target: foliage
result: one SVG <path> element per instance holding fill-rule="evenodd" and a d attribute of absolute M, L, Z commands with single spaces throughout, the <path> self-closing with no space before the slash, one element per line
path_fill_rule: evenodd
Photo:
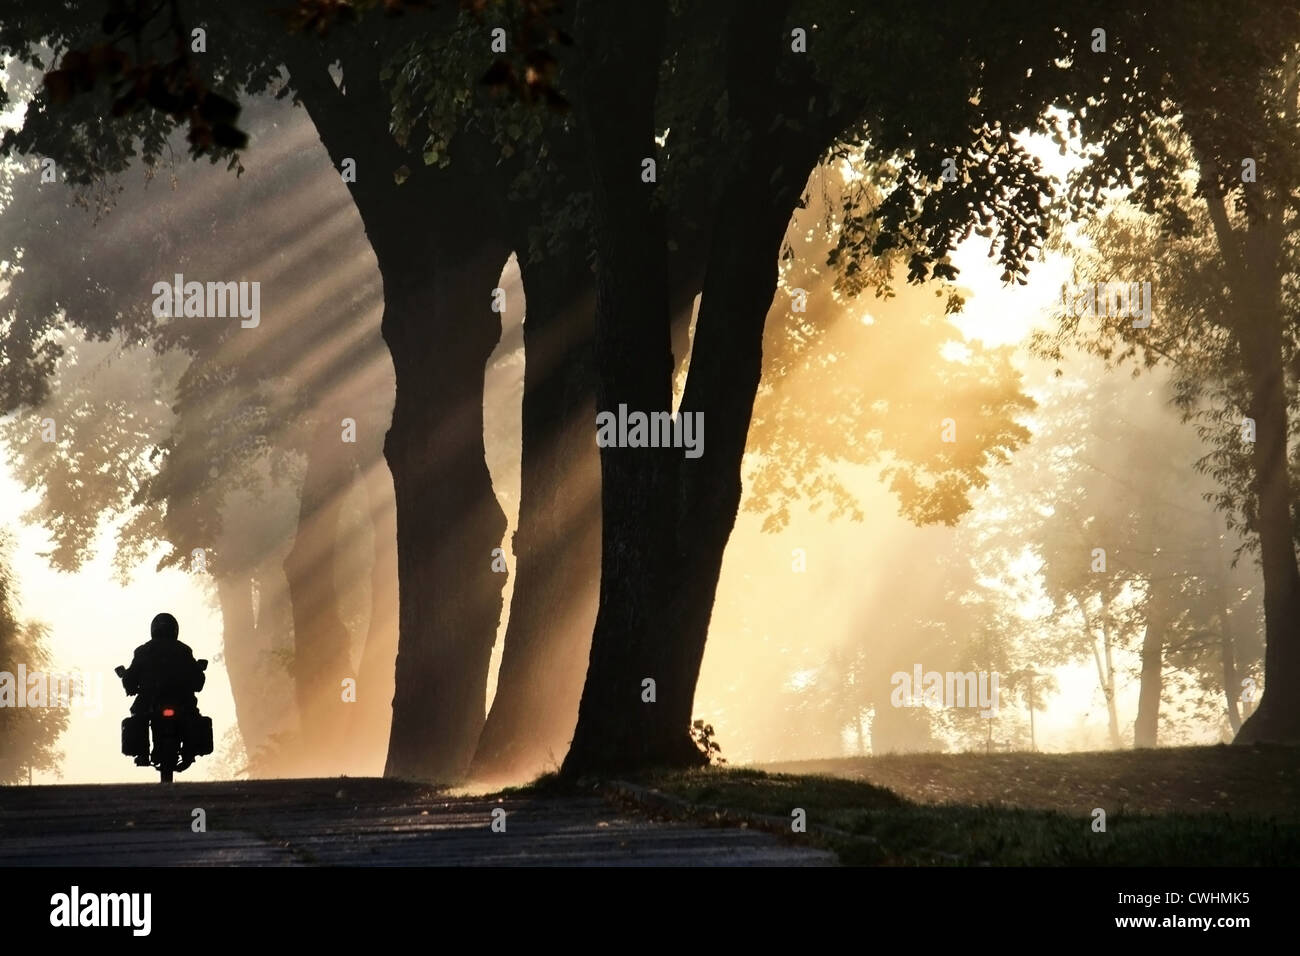
<path fill-rule="evenodd" d="M 845 466 L 875 466 L 899 500 L 901 513 L 916 524 L 939 523 L 951 526 L 971 507 L 971 493 L 987 485 L 990 467 L 1005 462 L 1030 436 L 1018 419 L 1035 405 L 1022 391 L 1008 349 L 990 349 L 966 338 L 945 318 L 959 297 L 956 290 L 939 282 L 927 287 L 943 303 L 927 308 L 926 297 L 910 289 L 901 299 L 889 286 L 894 256 L 884 255 L 850 281 L 825 268 L 826 252 L 843 228 L 837 219 L 822 227 L 820 219 L 833 216 L 836 199 L 860 171 L 823 167 L 812 177 L 821 186 L 821 201 L 795 213 L 777 301 L 766 328 L 763 379 L 755 404 L 748 446 L 751 455 L 744 508 L 765 514 L 764 531 L 775 532 L 787 525 L 790 505 L 801 498 L 815 509 L 829 503 L 832 518 L 847 515 L 860 522 L 864 515 L 841 478 Z M 958 430 L 958 441 L 942 441 L 943 422 L 951 417 Z M 797 310 L 796 293 L 806 296 L 806 310 Z M 860 294 L 874 288 L 875 300 Z"/>
<path fill-rule="evenodd" d="M 1206 202 L 1191 176 L 1183 176 L 1178 234 L 1154 216 L 1145 213 L 1130 199 L 1117 199 L 1061 246 L 1075 258 L 1077 284 L 1141 279 L 1150 282 L 1158 297 L 1158 315 L 1149 328 L 1134 328 L 1129 320 L 1115 317 L 1088 317 L 1062 309 L 1052 327 L 1035 332 L 1030 344 L 1035 353 L 1059 364 L 1070 348 L 1100 357 L 1108 370 L 1129 366 L 1135 374 L 1160 368 L 1172 372 L 1173 401 L 1205 444 L 1193 466 L 1215 481 L 1211 500 L 1241 540 L 1242 550 L 1258 552 L 1258 522 L 1250 444 L 1242 440 L 1241 423 L 1250 405 L 1249 381 L 1235 337 L 1238 308 L 1230 295 L 1225 260 L 1219 251 Z M 1289 427 L 1293 441 L 1300 436 L 1300 380 L 1300 330 L 1293 282 L 1282 284 L 1283 312 L 1287 322 Z M 1292 232 L 1284 244 L 1286 272 L 1300 271 L 1300 234 Z M 1236 229 L 1246 229 L 1245 212 L 1229 208 L 1226 214 Z M 1190 149 L 1184 137 L 1177 155 L 1191 171 Z M 1300 462 L 1293 456 L 1290 465 L 1293 486 L 1300 477 Z"/>
<path fill-rule="evenodd" d="M 56 772 L 63 755 L 55 748 L 58 738 L 67 727 L 68 711 L 60 706 L 30 707 L 0 706 L 0 785 L 25 782 L 30 770 Z M 47 647 L 47 630 L 38 623 L 21 621 L 18 616 L 17 582 L 13 573 L 11 556 L 12 542 L 7 534 L 0 534 L 0 670 L 16 680 L 20 663 L 28 674 L 49 672 L 52 662 Z M 27 686 L 15 686 L 16 693 L 26 695 Z"/>
<path fill-rule="evenodd" d="M 701 719 L 697 719 L 692 722 L 691 729 L 691 738 L 707 760 L 714 765 L 726 765 L 726 760 L 721 755 L 721 747 L 715 738 L 714 727 Z"/>

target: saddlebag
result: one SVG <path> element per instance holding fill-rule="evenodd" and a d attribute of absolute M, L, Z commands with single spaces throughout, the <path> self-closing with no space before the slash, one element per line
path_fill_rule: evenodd
<path fill-rule="evenodd" d="M 187 752 L 192 756 L 211 755 L 214 750 L 212 719 L 196 712 L 189 718 L 185 742 Z"/>
<path fill-rule="evenodd" d="M 122 754 L 126 756 L 147 756 L 149 752 L 149 727 L 147 715 L 133 715 L 122 720 L 121 739 Z"/>

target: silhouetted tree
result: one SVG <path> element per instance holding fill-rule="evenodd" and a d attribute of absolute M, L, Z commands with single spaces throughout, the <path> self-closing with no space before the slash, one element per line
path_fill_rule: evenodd
<path fill-rule="evenodd" d="M 52 661 L 46 646 L 46 630 L 39 623 L 20 620 L 18 613 L 17 583 L 12 571 L 10 538 L 7 532 L 0 534 L 0 673 L 6 685 L 0 709 L 0 784 L 24 782 L 32 771 L 57 771 L 61 754 L 55 748 L 59 735 L 66 729 L 70 699 L 66 702 L 49 701 L 50 682 L 44 678 L 51 673 Z M 20 673 L 29 678 L 35 676 L 45 681 L 38 698 L 30 698 L 28 682 L 18 683 Z M 19 706 L 17 695 L 21 695 L 24 705 L 30 702 L 39 706 Z"/>
<path fill-rule="evenodd" d="M 1096 211 L 1108 189 L 1132 188 L 1131 199 L 1177 236 L 1189 232 L 1197 204 L 1209 215 L 1230 310 L 1184 313 L 1197 321 L 1185 329 L 1191 337 L 1216 337 L 1234 357 L 1233 375 L 1243 376 L 1249 396 L 1246 412 L 1257 428 L 1250 467 L 1262 564 L 1267 641 L 1265 671 L 1268 684 L 1258 707 L 1236 739 L 1241 742 L 1300 739 L 1300 569 L 1296 558 L 1294 496 L 1288 467 L 1289 373 L 1296 351 L 1284 293 L 1294 269 L 1290 236 L 1300 180 L 1295 147 L 1300 12 L 1292 5 L 1227 14 L 1216 8 L 1187 3 L 1157 26 L 1120 18 L 1111 29 L 1111 56 L 1080 60 L 1081 69 L 1107 82 L 1082 84 L 1064 94 L 1059 105 L 1095 125 L 1098 151 L 1074 179 L 1075 209 Z"/>

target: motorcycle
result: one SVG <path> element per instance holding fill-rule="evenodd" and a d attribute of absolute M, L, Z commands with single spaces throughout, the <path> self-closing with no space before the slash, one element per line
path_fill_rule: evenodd
<path fill-rule="evenodd" d="M 171 783 L 175 773 L 185 771 L 192 763 L 194 757 L 212 753 L 212 719 L 200 715 L 190 696 L 162 694 L 153 700 L 147 713 L 128 717 L 122 722 L 122 753 L 128 756 L 149 754 L 149 764 L 158 770 L 161 784 Z M 120 677 L 125 677 L 126 667 L 118 666 L 114 672 Z M 201 671 L 205 671 L 208 661 L 200 658 L 197 663 Z M 152 737 L 152 749 L 148 746 Z"/>

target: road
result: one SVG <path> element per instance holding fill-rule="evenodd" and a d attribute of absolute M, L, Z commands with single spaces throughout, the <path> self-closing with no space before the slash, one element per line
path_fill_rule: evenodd
<path fill-rule="evenodd" d="M 657 821 L 599 797 L 452 796 L 418 784 L 367 778 L 340 778 L 199 783 L 0 787 L 0 866 L 427 866 L 431 865 L 800 866 L 834 865 L 834 856 L 822 850 L 792 845 L 772 835 L 751 830 Z M 493 831 L 494 809 L 505 810 L 504 821 L 504 832 Z"/>

